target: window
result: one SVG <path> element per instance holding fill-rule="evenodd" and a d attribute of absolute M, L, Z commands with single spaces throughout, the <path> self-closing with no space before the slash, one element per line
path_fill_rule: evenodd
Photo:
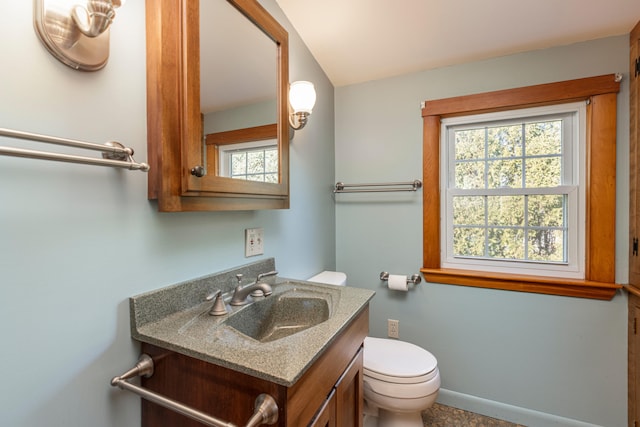
<path fill-rule="evenodd" d="M 207 165 L 211 165 L 212 172 L 217 176 L 233 178 L 238 180 L 271 183 L 281 183 L 283 178 L 280 163 L 281 154 L 279 150 L 277 136 L 278 128 L 276 124 L 267 124 L 258 126 L 205 134 L 205 141 Z"/>
<path fill-rule="evenodd" d="M 443 184 L 442 201 L 442 267 L 457 268 L 580 278 L 584 278 L 584 223 L 580 214 L 584 212 L 584 159 L 579 148 L 584 144 L 585 102 L 554 106 L 442 119 L 442 163 L 441 180 Z"/>
<path fill-rule="evenodd" d="M 220 147 L 219 159 L 220 161 L 219 169 L 222 176 L 227 176 L 237 179 L 274 183 L 278 183 L 278 149 L 276 140 L 269 141 L 260 141 L 227 145 Z"/>
<path fill-rule="evenodd" d="M 602 76 L 426 102 L 422 111 L 424 123 L 423 164 L 423 273 L 426 280 L 440 283 L 603 299 L 611 299 L 620 286 L 615 284 L 615 176 L 616 94 L 619 90 L 619 80 L 613 75 Z"/>

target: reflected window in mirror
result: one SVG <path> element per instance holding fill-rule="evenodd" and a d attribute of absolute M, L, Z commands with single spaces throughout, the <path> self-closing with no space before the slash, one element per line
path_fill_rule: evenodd
<path fill-rule="evenodd" d="M 220 161 L 219 170 L 223 176 L 228 176 L 234 179 L 241 179 L 262 182 L 268 182 L 275 183 L 278 179 L 278 151 L 275 139 L 270 141 L 245 143 L 235 145 L 220 149 Z"/>
<path fill-rule="evenodd" d="M 277 135 L 277 124 L 273 124 L 207 134 L 205 140 L 207 163 L 214 166 L 216 175 L 257 182 L 277 183 L 279 174 L 279 155 Z"/>

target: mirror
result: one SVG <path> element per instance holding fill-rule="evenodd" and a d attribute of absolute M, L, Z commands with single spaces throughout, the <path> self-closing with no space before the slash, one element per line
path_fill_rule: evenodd
<path fill-rule="evenodd" d="M 200 98 L 205 148 L 205 168 L 207 174 L 255 181 L 277 183 L 279 164 L 277 140 L 277 44 L 230 4 L 226 1 L 200 0 Z M 232 37 L 219 37 L 227 33 Z"/>
<path fill-rule="evenodd" d="M 148 153 L 152 168 L 149 177 L 149 198 L 157 200 L 160 211 L 208 210 L 243 210 L 285 208 L 289 206 L 287 91 L 288 87 L 288 34 L 256 0 L 147 0 L 147 26 Z"/>

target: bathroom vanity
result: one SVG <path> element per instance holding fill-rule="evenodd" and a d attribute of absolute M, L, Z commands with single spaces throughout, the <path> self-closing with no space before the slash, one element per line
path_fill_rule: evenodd
<path fill-rule="evenodd" d="M 368 331 L 368 309 L 359 314 L 326 350 L 308 368 L 299 380 L 289 386 L 223 367 L 149 344 L 142 344 L 142 351 L 154 358 L 156 370 L 153 376 L 143 380 L 143 387 L 240 426 L 244 424 L 253 410 L 255 398 L 261 393 L 267 393 L 273 397 L 280 408 L 277 426 L 297 427 L 310 425 L 317 426 L 360 426 L 362 415 L 362 343 Z M 142 405 L 142 426 L 202 426 L 198 422 L 192 421 L 177 413 L 143 400 Z"/>
<path fill-rule="evenodd" d="M 270 394 L 278 405 L 278 419 L 275 425 L 284 427 L 319 426 L 361 426 L 363 401 L 362 344 L 368 332 L 368 305 L 375 292 L 363 289 L 316 284 L 279 278 L 269 279 L 274 293 L 266 297 L 258 297 L 241 307 L 229 307 L 230 313 L 223 316 L 209 316 L 211 302 L 204 302 L 204 295 L 219 288 L 230 299 L 237 270 L 231 270 L 180 284 L 131 298 L 132 337 L 142 343 L 141 351 L 153 358 L 154 374 L 141 380 L 143 388 L 238 426 L 244 426 L 253 412 L 255 398 L 262 393 Z M 200 423 L 149 401 L 142 400 L 142 426 L 203 426 Z M 287 331 L 287 325 L 281 335 L 266 335 L 252 325 L 259 322 L 297 324 L 297 319 L 308 323 L 300 330 Z M 263 272 L 273 268 L 260 262 L 249 267 Z M 249 271 L 244 277 L 257 277 Z"/>

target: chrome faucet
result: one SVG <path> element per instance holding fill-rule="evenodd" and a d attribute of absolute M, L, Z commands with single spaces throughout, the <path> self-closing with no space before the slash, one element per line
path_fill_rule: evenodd
<path fill-rule="evenodd" d="M 238 281 L 238 284 L 231 299 L 230 304 L 236 306 L 248 304 L 247 297 L 251 294 L 258 297 L 257 292 L 261 292 L 265 296 L 271 295 L 272 289 L 270 285 L 266 283 L 260 282 L 262 278 L 279 274 L 276 270 L 271 272 L 259 274 L 255 282 L 252 283 L 243 287 L 241 283 L 242 279 L 242 274 L 237 274 L 236 277 Z"/>

